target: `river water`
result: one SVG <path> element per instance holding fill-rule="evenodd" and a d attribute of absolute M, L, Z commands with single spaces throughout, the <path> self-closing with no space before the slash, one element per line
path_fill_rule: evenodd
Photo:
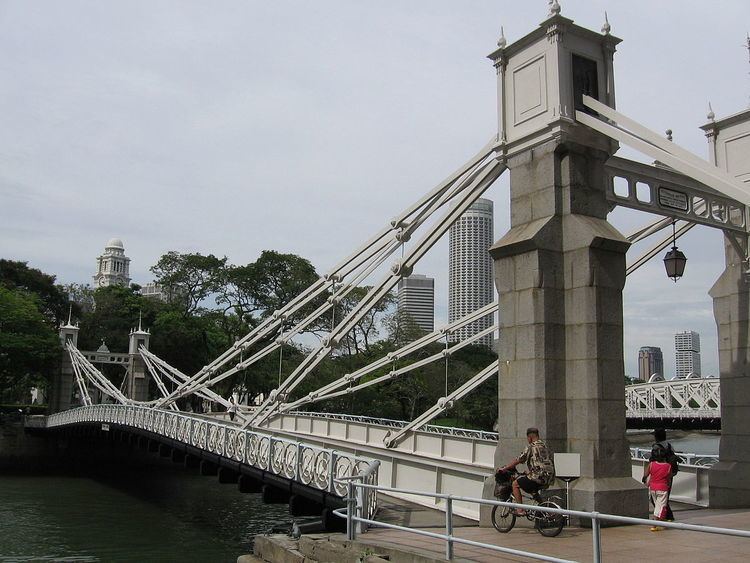
<path fill-rule="evenodd" d="M 253 535 L 269 531 L 275 525 L 286 525 L 291 521 L 287 505 L 263 505 L 259 494 L 240 494 L 235 485 L 220 485 L 216 477 L 203 477 L 177 466 L 164 466 L 115 472 L 108 468 L 106 474 L 86 477 L 0 475 L 0 561 L 183 561 L 234 562 L 239 555 L 251 552 Z"/>

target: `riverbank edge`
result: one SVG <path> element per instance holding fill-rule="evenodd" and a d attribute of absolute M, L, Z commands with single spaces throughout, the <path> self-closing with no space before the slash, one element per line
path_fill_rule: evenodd
<path fill-rule="evenodd" d="M 295 540 L 286 535 L 259 535 L 254 538 L 254 554 L 237 557 L 237 563 L 364 563 L 436 563 L 445 560 L 434 558 L 431 554 L 415 549 L 407 551 L 400 547 L 383 542 L 348 541 L 344 534 L 306 534 Z M 460 562 L 469 560 L 453 559 Z"/>

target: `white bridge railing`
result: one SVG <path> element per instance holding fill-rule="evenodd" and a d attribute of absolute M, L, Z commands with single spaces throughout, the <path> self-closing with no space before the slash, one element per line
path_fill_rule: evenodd
<path fill-rule="evenodd" d="M 279 437 L 272 434 L 241 429 L 236 425 L 178 412 L 135 406 L 113 405 L 106 404 L 81 407 L 54 414 L 43 419 L 39 417 L 29 418 L 27 426 L 52 428 L 83 423 L 108 423 L 145 430 L 220 456 L 230 459 L 341 497 L 347 493 L 347 486 L 337 482 L 338 479 L 366 474 L 366 482 L 377 483 L 379 472 L 371 467 L 372 459 Z M 375 499 L 369 499 L 364 505 L 376 510 Z"/>

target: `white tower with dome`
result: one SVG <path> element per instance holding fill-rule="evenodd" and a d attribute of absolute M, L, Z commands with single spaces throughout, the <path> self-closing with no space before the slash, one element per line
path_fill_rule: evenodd
<path fill-rule="evenodd" d="M 129 273 L 129 268 L 130 258 L 126 257 L 124 253 L 124 245 L 120 239 L 114 238 L 108 241 L 103 254 L 97 258 L 97 273 L 93 276 L 95 288 L 112 286 L 113 285 L 128 286 L 131 280 Z"/>

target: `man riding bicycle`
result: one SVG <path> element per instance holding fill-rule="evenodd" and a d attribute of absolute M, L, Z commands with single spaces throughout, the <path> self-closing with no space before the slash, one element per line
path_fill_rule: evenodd
<path fill-rule="evenodd" d="M 540 490 L 545 489 L 551 485 L 555 477 L 555 470 L 551 452 L 545 443 L 540 439 L 538 428 L 527 428 L 527 437 L 528 445 L 518 457 L 504 467 L 498 469 L 498 471 L 508 471 L 515 468 L 518 464 L 525 463 L 527 467 L 527 473 L 514 479 L 512 485 L 513 496 L 516 503 L 523 504 L 521 489 L 532 495 L 537 494 Z M 517 515 L 525 515 L 524 510 L 518 510 Z"/>

